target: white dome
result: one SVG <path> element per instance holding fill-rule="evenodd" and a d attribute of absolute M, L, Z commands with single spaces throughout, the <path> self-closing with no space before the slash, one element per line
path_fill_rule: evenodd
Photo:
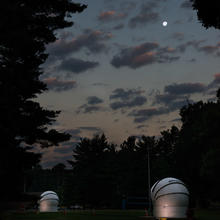
<path fill-rule="evenodd" d="M 41 198 L 39 202 L 40 202 L 40 212 L 55 212 L 57 211 L 57 207 L 59 202 L 59 198 L 55 192 L 51 191 L 47 191 L 41 194 Z"/>
<path fill-rule="evenodd" d="M 175 178 L 169 177 L 156 182 L 152 187 L 151 190 L 151 197 L 153 202 L 154 212 L 154 216 L 156 217 L 177 218 L 182 218 L 186 217 L 186 213 L 188 205 L 189 197 L 189 192 L 185 185 L 182 181 Z"/>

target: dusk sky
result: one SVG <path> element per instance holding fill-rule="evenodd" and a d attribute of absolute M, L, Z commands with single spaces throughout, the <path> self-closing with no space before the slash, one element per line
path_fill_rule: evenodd
<path fill-rule="evenodd" d="M 74 14 L 72 18 L 75 24 L 70 28 L 65 29 L 57 33 L 58 40 L 48 46 L 49 58 L 43 67 L 45 72 L 42 76 L 42 80 L 48 85 L 49 90 L 38 97 L 38 101 L 47 109 L 58 110 L 62 111 L 56 122 L 52 127 L 69 133 L 73 136 L 70 141 L 62 143 L 59 147 L 52 147 L 44 150 L 34 149 L 38 152 L 43 152 L 42 165 L 46 167 L 50 167 L 60 162 L 64 162 L 68 159 L 72 159 L 72 150 L 76 142 L 82 137 L 91 137 L 95 134 L 105 133 L 109 141 L 118 145 L 130 135 L 142 136 L 140 135 L 159 136 L 161 131 L 168 129 L 173 125 L 181 126 L 179 110 L 183 105 L 201 100 L 205 101 L 214 99 L 217 88 L 220 86 L 220 31 L 213 28 L 205 29 L 199 21 L 188 0 L 77 0 L 75 2 L 87 4 L 88 8 L 79 14 Z M 162 25 L 163 21 L 168 21 L 167 27 Z"/>

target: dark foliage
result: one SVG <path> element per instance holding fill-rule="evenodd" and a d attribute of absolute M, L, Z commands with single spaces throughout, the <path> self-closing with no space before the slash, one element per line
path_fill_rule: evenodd
<path fill-rule="evenodd" d="M 40 104 L 34 101 L 36 97 L 47 89 L 45 84 L 39 80 L 39 76 L 44 72 L 39 66 L 44 63 L 48 55 L 45 52 L 45 46 L 49 43 L 54 42 L 56 38 L 54 31 L 60 29 L 72 26 L 72 22 L 65 20 L 66 17 L 70 17 L 71 13 L 80 12 L 84 10 L 87 6 L 73 3 L 69 0 L 2 0 L 0 6 L 0 102 L 0 128 L 1 140 L 0 157 L 1 165 L 0 169 L 1 175 L 1 179 L 7 187 L 9 182 L 15 181 L 19 183 L 23 177 L 21 171 L 34 165 L 39 161 L 40 155 L 35 155 L 26 151 L 26 148 L 21 149 L 21 144 L 25 146 L 30 145 L 37 144 L 43 147 L 48 147 L 53 145 L 57 145 L 61 142 L 69 139 L 69 135 L 65 133 L 61 133 L 53 129 L 48 129 L 48 125 L 52 124 L 59 113 L 59 111 L 48 110 L 40 106 Z M 1 198 L 5 199 L 9 197 L 5 189 L 1 187 Z"/>
<path fill-rule="evenodd" d="M 220 179 L 219 172 L 217 171 L 219 163 L 217 157 L 219 156 L 220 142 L 219 132 L 220 130 L 220 102 L 209 102 L 205 103 L 201 101 L 196 103 L 183 107 L 180 112 L 181 117 L 182 121 L 182 126 L 180 133 L 179 141 L 176 148 L 177 166 L 179 174 L 189 186 L 191 190 L 195 197 L 200 200 L 207 199 L 215 199 L 219 197 L 219 193 L 218 187 L 220 183 Z M 218 95 L 220 90 L 218 90 L 217 95 Z"/>
<path fill-rule="evenodd" d="M 73 151 L 74 155 L 74 161 L 69 161 L 73 168 L 73 173 L 75 182 L 74 183 L 75 192 L 73 196 L 74 196 L 77 201 L 85 206 L 96 207 L 103 207 L 110 206 L 115 195 L 116 188 L 115 181 L 115 160 L 114 156 L 115 152 L 115 147 L 113 144 L 109 144 L 104 134 L 100 136 L 96 136 L 92 139 L 86 139 L 88 138 L 81 139 L 81 141 L 76 147 Z"/>
<path fill-rule="evenodd" d="M 220 12 L 219 14 L 220 9 L 220 5 L 219 0 L 211 0 L 213 1 L 205 0 L 190 0 L 192 3 L 193 9 L 197 11 L 197 15 L 199 20 L 203 25 L 206 29 L 212 27 L 217 28 L 215 29 L 220 29 Z"/>
<path fill-rule="evenodd" d="M 174 126 L 167 130 L 161 132 L 161 136 L 156 141 L 155 137 L 145 136 L 139 138 L 132 136 L 123 142 L 117 150 L 115 146 L 108 143 L 105 136 L 96 136 L 91 139 L 82 139 L 74 151 L 73 160 L 69 162 L 73 165 L 73 173 L 72 182 L 63 192 L 71 190 L 71 194 L 65 196 L 64 201 L 70 201 L 75 204 L 80 204 L 84 206 L 101 207 L 114 207 L 121 208 L 121 199 L 133 196 L 148 197 L 148 149 L 150 154 L 151 186 L 157 181 L 166 177 L 175 177 L 180 179 L 186 183 L 190 191 L 192 204 L 206 205 L 211 201 L 219 201 L 219 192 L 220 178 L 219 174 L 220 140 L 219 134 L 220 128 L 220 102 L 219 100 L 220 88 L 217 93 L 217 102 L 209 102 L 205 103 L 201 101 L 196 103 L 185 106 L 180 110 L 182 125 L 180 129 Z"/>

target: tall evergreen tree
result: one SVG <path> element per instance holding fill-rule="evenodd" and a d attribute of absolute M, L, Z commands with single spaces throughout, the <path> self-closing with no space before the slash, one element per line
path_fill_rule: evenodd
<path fill-rule="evenodd" d="M 104 134 L 100 136 L 98 135 L 91 139 L 85 138 L 82 139 L 73 151 L 73 161 L 69 161 L 73 168 L 73 179 L 75 179 L 73 184 L 75 189 L 75 194 L 73 195 L 78 203 L 84 206 L 97 207 L 102 207 L 106 206 L 110 207 L 114 198 L 116 190 L 115 177 L 115 153 L 116 155 L 115 145 L 108 143 L 108 142 Z"/>
<path fill-rule="evenodd" d="M 196 103 L 187 105 L 181 109 L 180 113 L 182 122 L 182 126 L 179 135 L 179 140 L 177 144 L 176 151 L 177 164 L 178 174 L 189 186 L 192 193 L 199 201 L 211 199 L 218 196 L 219 198 L 219 193 L 218 187 L 220 183 L 219 180 L 218 164 L 219 164 L 218 158 L 220 150 L 220 140 L 219 136 L 220 124 L 220 103 L 218 98 L 217 102 L 212 101 L 210 102 L 206 102 L 200 101 Z M 220 88 L 217 93 L 217 99 L 220 90 Z"/>
<path fill-rule="evenodd" d="M 44 63 L 48 56 L 45 50 L 46 45 L 55 41 L 56 37 L 54 31 L 70 26 L 74 23 L 65 18 L 70 17 L 72 13 L 81 12 L 87 7 L 84 5 L 76 4 L 69 0 L 2 0 L 0 6 L 0 100 L 0 132 L 1 136 L 0 161 L 0 169 L 1 179 L 5 185 L 3 186 L 7 188 L 9 182 L 17 182 L 11 173 L 13 171 L 19 173 L 21 168 L 16 166 L 22 159 L 18 153 L 21 144 L 30 145 L 37 144 L 43 147 L 47 147 L 58 144 L 69 139 L 69 135 L 65 133 L 61 133 L 53 129 L 48 128 L 56 118 L 60 112 L 56 111 L 48 110 L 40 106 L 40 104 L 33 99 L 38 95 L 47 90 L 47 86 L 43 82 L 39 80 L 39 76 L 43 73 L 43 69 L 39 66 Z M 1 187 L 1 198 L 5 199 L 4 195 L 7 191 Z M 12 157 L 15 157 L 15 161 L 11 160 Z"/>
<path fill-rule="evenodd" d="M 199 20 L 203 25 L 206 29 L 212 27 L 217 28 L 215 29 L 220 29 L 220 12 L 219 14 L 220 9 L 220 5 L 218 0 L 214 0 L 210 1 L 206 0 L 188 0 L 192 2 L 193 9 L 197 11 L 197 15 Z"/>

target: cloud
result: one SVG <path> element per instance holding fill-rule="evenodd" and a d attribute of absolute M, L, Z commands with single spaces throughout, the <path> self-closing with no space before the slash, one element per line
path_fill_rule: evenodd
<path fill-rule="evenodd" d="M 58 68 L 59 70 L 63 70 L 78 74 L 86 71 L 90 69 L 92 69 L 98 66 L 100 64 L 97 62 L 85 61 L 80 59 L 72 58 L 68 58 L 70 59 L 63 60 Z"/>
<path fill-rule="evenodd" d="M 87 103 L 80 106 L 78 108 L 76 112 L 77 113 L 91 113 L 103 110 L 103 107 L 98 105 L 99 104 L 103 103 L 104 101 L 100 98 L 99 98 L 96 96 L 90 96 L 88 97 L 87 98 Z"/>
<path fill-rule="evenodd" d="M 191 0 L 185 0 L 180 6 L 181 8 L 188 9 L 192 9 L 192 2 L 189 1 Z"/>
<path fill-rule="evenodd" d="M 93 105 L 83 104 L 85 105 L 81 105 L 77 110 L 76 113 L 86 113 L 84 114 L 89 113 L 93 113 L 99 111 L 101 111 L 103 108 L 99 106 Z"/>
<path fill-rule="evenodd" d="M 83 127 L 79 127 L 79 129 L 88 131 L 99 132 L 103 132 L 101 128 L 97 127 L 89 126 L 81 126 Z"/>
<path fill-rule="evenodd" d="M 113 27 L 114 30 L 119 30 L 124 28 L 124 24 L 119 24 Z"/>
<path fill-rule="evenodd" d="M 136 125 L 136 129 L 142 129 L 150 127 L 147 125 L 138 125 L 137 127 Z"/>
<path fill-rule="evenodd" d="M 89 105 L 93 105 L 103 103 L 103 100 L 99 98 L 96 96 L 89 96 L 87 99 Z"/>
<path fill-rule="evenodd" d="M 86 48 L 89 52 L 97 54 L 99 53 L 106 52 L 107 50 L 106 41 L 107 41 L 112 38 L 112 34 L 98 30 L 85 29 L 83 33 L 83 34 L 69 40 L 65 39 L 67 38 L 62 38 L 58 40 L 54 43 L 50 45 L 49 44 L 48 51 L 50 55 L 50 56 L 58 58 L 64 58 L 73 53 L 75 53 L 81 50 L 81 49 Z"/>
<path fill-rule="evenodd" d="M 58 92 L 70 90 L 76 87 L 76 81 L 72 80 L 60 80 L 54 77 L 49 77 L 51 78 L 47 78 L 42 81 L 45 83 L 46 83 L 49 90 L 54 90 L 52 91 Z"/>
<path fill-rule="evenodd" d="M 208 85 L 208 89 L 210 89 L 214 88 L 215 89 L 220 86 L 220 73 L 218 73 L 214 75 L 214 80 Z M 213 93 L 216 94 L 216 91 Z"/>
<path fill-rule="evenodd" d="M 126 13 L 122 13 L 122 12 L 117 13 L 116 11 L 112 10 L 111 11 L 107 11 L 101 12 L 99 16 L 98 15 L 98 20 L 102 22 L 107 22 L 116 21 L 124 18 L 128 15 Z"/>
<path fill-rule="evenodd" d="M 111 61 L 111 63 L 114 67 L 119 68 L 123 66 L 127 66 L 133 69 L 135 69 L 145 65 L 149 65 L 155 63 L 169 63 L 177 60 L 181 57 L 174 56 L 170 56 L 170 54 L 174 53 L 176 51 L 172 48 L 166 47 L 160 47 L 158 43 L 152 42 L 147 42 L 140 45 L 134 47 L 130 47 L 123 49 L 116 55 L 115 55 Z"/>
<path fill-rule="evenodd" d="M 200 45 L 206 41 L 204 40 L 200 40 L 198 41 L 194 40 L 192 41 L 188 41 L 184 43 L 177 46 L 176 50 L 180 52 L 185 52 L 186 49 L 191 46 L 199 52 L 203 52 L 208 55 L 211 54 L 218 56 L 219 56 L 220 52 L 220 42 L 219 42 L 214 45 L 208 45 L 202 46 Z"/>
<path fill-rule="evenodd" d="M 190 46 L 194 47 L 196 50 L 199 50 L 201 42 L 202 43 L 206 41 L 204 40 L 191 40 L 193 41 L 188 41 L 182 44 L 178 45 L 176 49 L 180 52 L 185 52 L 186 49 Z"/>
<path fill-rule="evenodd" d="M 72 151 L 77 144 L 77 142 L 68 142 L 68 145 L 70 146 L 61 146 L 63 147 L 55 148 L 54 151 L 55 153 L 64 154 L 72 153 Z"/>
<path fill-rule="evenodd" d="M 125 101 L 129 99 L 133 98 L 143 93 L 145 91 L 138 89 L 129 89 L 125 90 L 122 88 L 117 88 L 119 89 L 115 89 L 112 93 L 114 94 L 110 95 L 110 97 L 108 98 L 113 99 L 118 99 L 125 100 Z"/>
<path fill-rule="evenodd" d="M 175 111 L 181 108 L 189 103 L 193 103 L 193 100 L 189 98 L 191 94 L 201 93 L 205 92 L 207 90 L 207 86 L 201 83 L 182 83 L 178 84 L 174 84 L 168 85 L 164 87 L 164 93 L 162 94 L 157 94 L 155 95 L 153 105 L 161 105 L 167 109 L 167 113 Z"/>
<path fill-rule="evenodd" d="M 134 28 L 138 26 L 142 26 L 150 23 L 154 23 L 159 20 L 159 14 L 153 10 L 158 6 L 158 2 L 154 0 L 155 1 L 150 1 L 142 5 L 140 10 L 139 14 L 133 17 L 129 20 L 129 24 L 128 24 L 130 28 Z"/>
<path fill-rule="evenodd" d="M 119 88 L 114 90 L 112 95 L 109 96 L 109 99 L 112 100 L 117 100 L 111 103 L 110 104 L 111 109 L 115 110 L 125 108 L 129 108 L 137 106 L 141 106 L 145 104 L 147 101 L 146 97 L 145 97 L 141 95 L 144 91 L 140 89 L 130 89 L 124 90 L 123 88 Z"/>
<path fill-rule="evenodd" d="M 91 84 L 94 86 L 103 86 L 104 87 L 109 86 L 109 84 L 100 82 L 95 83 Z"/>
<path fill-rule="evenodd" d="M 154 101 L 153 105 L 157 104 L 156 105 L 160 104 L 167 108 L 167 113 L 178 110 L 179 109 L 185 105 L 189 104 L 187 103 L 191 103 L 194 102 L 187 97 L 188 96 L 177 95 L 166 93 L 165 94 L 157 95 L 155 97 L 155 103 Z"/>
<path fill-rule="evenodd" d="M 212 45 L 208 45 L 198 48 L 198 50 L 204 52 L 206 54 L 212 54 L 216 52 L 220 49 L 220 43 L 217 44 L 213 46 Z"/>
<path fill-rule="evenodd" d="M 167 108 L 161 107 L 159 108 L 151 108 L 138 110 L 134 110 L 128 114 L 128 116 L 133 117 L 134 117 L 134 123 L 142 123 L 152 118 L 152 117 L 164 114 L 167 114 L 169 112 Z"/>
<path fill-rule="evenodd" d="M 171 37 L 173 39 L 180 41 L 184 40 L 184 33 L 180 32 L 176 32 L 172 34 Z"/>
<path fill-rule="evenodd" d="M 139 97 L 135 97 L 135 98 L 129 101 L 117 101 L 110 104 L 110 107 L 114 110 L 116 110 L 121 108 L 130 107 L 128 108 L 133 107 L 140 106 L 144 105 L 147 101 L 146 97 L 140 96 Z"/>
<path fill-rule="evenodd" d="M 175 94 L 172 94 L 166 93 L 164 94 L 159 94 L 155 96 L 155 102 L 152 104 L 165 104 L 166 106 L 175 101 L 179 99 L 185 99 L 188 97 L 184 96 L 179 96 Z"/>
<path fill-rule="evenodd" d="M 184 95 L 196 93 L 200 93 L 205 91 L 207 86 L 201 83 L 178 83 L 180 84 L 174 83 L 176 84 L 172 84 L 167 86 L 166 85 L 164 89 L 165 93 L 177 95 Z"/>
<path fill-rule="evenodd" d="M 80 137 L 81 130 L 79 129 L 68 129 L 61 132 L 65 132 L 71 135 L 71 139 L 78 140 L 79 140 L 81 136 Z M 68 143 L 70 142 L 64 142 L 63 145 L 70 145 Z"/>
<path fill-rule="evenodd" d="M 175 84 L 168 85 L 164 87 L 164 93 L 155 95 L 155 100 L 153 104 L 153 105 L 158 104 L 166 106 L 169 112 L 174 111 L 181 108 L 183 106 L 193 102 L 193 100 L 189 99 L 189 96 L 196 93 L 202 93 L 206 91 L 207 87 L 207 86 L 201 83 L 178 83 L 180 84 L 175 83 Z"/>

